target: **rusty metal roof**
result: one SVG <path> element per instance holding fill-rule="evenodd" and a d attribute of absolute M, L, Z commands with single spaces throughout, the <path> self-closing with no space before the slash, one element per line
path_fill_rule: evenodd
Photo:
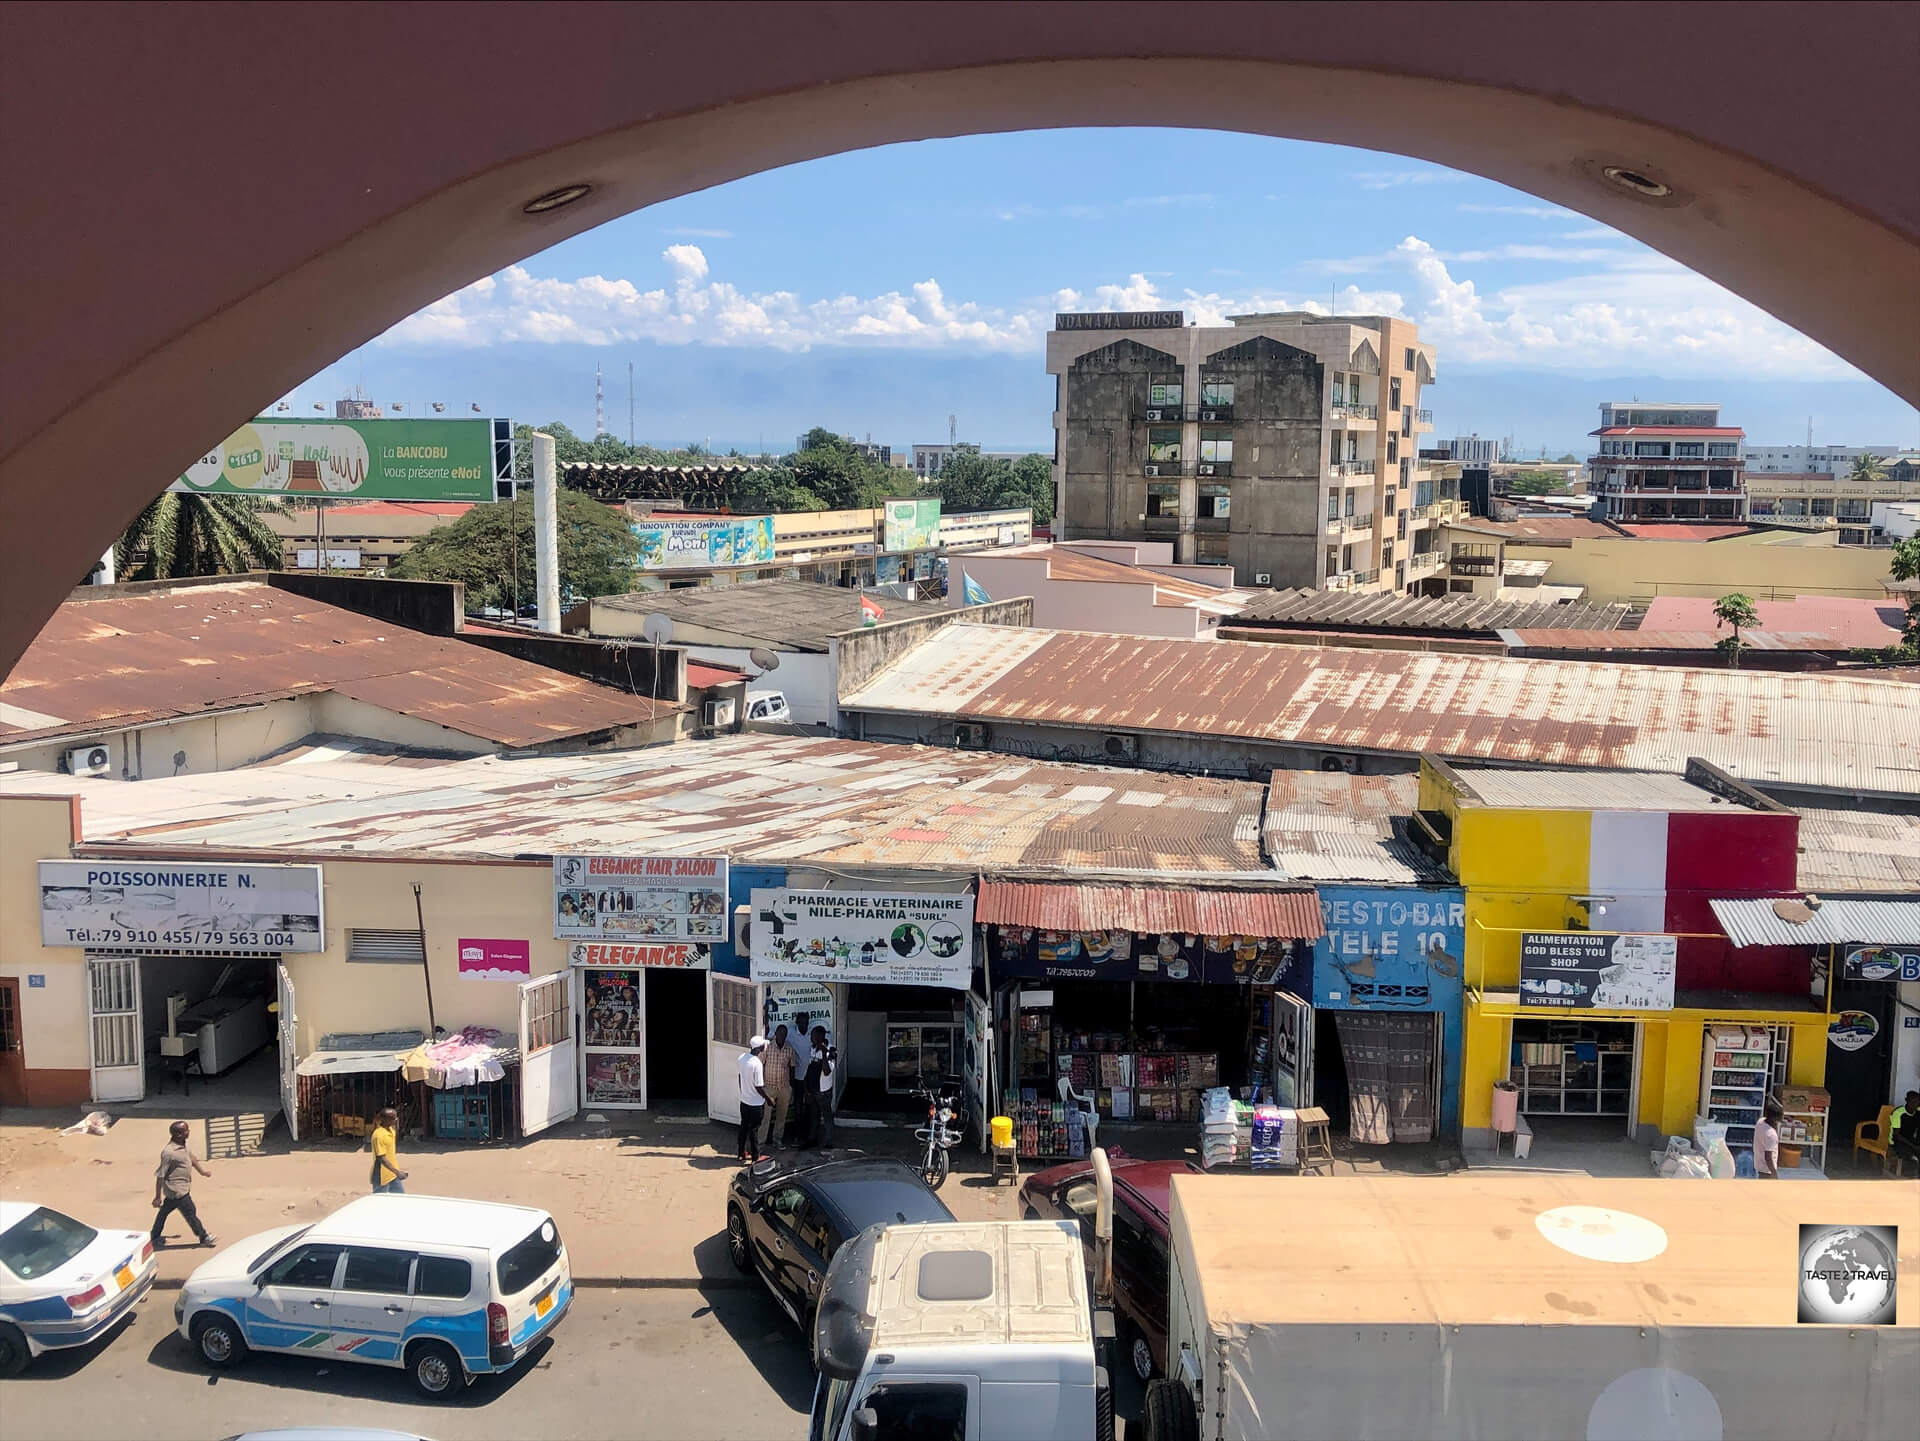
<path fill-rule="evenodd" d="M 625 693 L 450 637 L 428 635 L 254 581 L 237 582 L 70 601 L 62 606 L 0 687 L 0 701 L 29 715 L 25 724 L 0 720 L 0 742 L 40 739 L 300 694 L 330 692 L 503 745 L 521 747 L 653 721 L 685 707 Z"/>
<path fill-rule="evenodd" d="M 1379 775 L 1275 770 L 1269 782 L 1263 829 L 1264 844 L 1275 869 L 1291 879 L 1307 881 L 1372 882 L 1409 885 L 1451 879 L 1446 867 L 1430 858 L 1407 838 L 1406 825 L 1418 803 L 1418 776 L 1411 774 Z"/>
<path fill-rule="evenodd" d="M 1799 830 L 1798 884 L 1805 889 L 1825 897 L 1851 893 L 1920 893 L 1920 816 L 1824 808 L 1798 808 L 1801 819 Z"/>
<path fill-rule="evenodd" d="M 1489 635 L 1503 628 L 1548 627 L 1559 629 L 1611 631 L 1637 623 L 1638 611 L 1631 605 L 1499 600 L 1465 595 L 1424 597 L 1382 592 L 1330 591 L 1295 589 L 1261 593 L 1240 609 L 1233 623 L 1332 630 L 1405 631 L 1473 636 Z"/>
<path fill-rule="evenodd" d="M 1325 933 L 1318 898 L 1314 890 L 1162 888 L 1158 887 L 1016 882 L 982 880 L 974 911 L 978 922 L 1059 931 L 1121 929 L 1144 934 L 1186 933 L 1314 939 Z"/>
<path fill-rule="evenodd" d="M 1037 763 L 990 753 L 749 733 L 625 752 L 465 760 L 428 766 L 375 763 L 339 751 L 310 751 L 289 764 L 135 783 L 40 775 L 0 776 L 0 793 L 79 793 L 87 845 L 136 845 L 172 855 L 200 852 L 365 857 L 388 855 L 509 858 L 588 850 L 729 854 L 739 860 L 871 867 L 1273 878 L 1262 858 L 1258 828 L 1265 790 L 1257 783 Z"/>
<path fill-rule="evenodd" d="M 818 582 L 781 580 L 667 591 L 635 592 L 596 598 L 592 603 L 596 611 L 619 611 L 642 615 L 663 615 L 678 623 L 764 642 L 772 649 L 827 652 L 832 635 L 862 628 L 862 591 Z M 884 596 L 874 598 L 891 621 L 946 613 L 945 601 L 911 601 Z"/>
<path fill-rule="evenodd" d="M 1642 629 L 1631 630 L 1601 630 L 1524 628 L 1499 630 L 1499 638 L 1515 650 L 1591 652 L 1596 651 L 1636 652 L 1682 651 L 1709 654 L 1732 633 L 1726 630 Z M 1848 650 L 1850 644 L 1820 632 L 1750 629 L 1740 632 L 1743 648 L 1758 651 L 1833 652 Z M 1898 633 L 1894 632 L 1891 640 L 1879 644 L 1897 643 Z"/>
<path fill-rule="evenodd" d="M 898 712 L 1093 730 L 1188 734 L 1338 751 L 1422 754 L 1553 765 L 1682 772 L 1689 757 L 1703 757 L 1745 781 L 1920 795 L 1920 731 L 1909 710 L 1910 691 L 1883 680 L 1838 674 L 1717 670 L 1381 650 L 1278 646 L 1224 640 L 1186 641 L 985 626 L 950 627 L 904 655 L 840 704 L 844 711 Z"/>

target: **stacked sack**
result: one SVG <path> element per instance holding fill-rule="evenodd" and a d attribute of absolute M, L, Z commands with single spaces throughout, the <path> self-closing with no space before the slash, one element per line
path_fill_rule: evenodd
<path fill-rule="evenodd" d="M 1250 1135 L 1250 1160 L 1254 1169 L 1292 1168 L 1297 1165 L 1298 1125 L 1296 1111 L 1267 1103 L 1252 1108 Z"/>
<path fill-rule="evenodd" d="M 1252 1151 L 1252 1109 L 1234 1101 L 1229 1088 L 1217 1087 L 1204 1091 L 1201 1104 L 1201 1160 L 1204 1168 L 1211 1169 L 1222 1166 L 1249 1163 Z"/>

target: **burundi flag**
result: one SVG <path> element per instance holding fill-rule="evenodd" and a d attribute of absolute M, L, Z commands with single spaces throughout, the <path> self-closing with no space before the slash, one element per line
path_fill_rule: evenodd
<path fill-rule="evenodd" d="M 874 626 L 884 617 L 885 611 L 876 600 L 869 596 L 862 595 L 860 599 L 862 626 Z"/>
<path fill-rule="evenodd" d="M 970 575 L 963 571 L 963 590 L 965 603 L 970 606 L 988 604 L 991 598 L 981 585 L 972 579 Z"/>

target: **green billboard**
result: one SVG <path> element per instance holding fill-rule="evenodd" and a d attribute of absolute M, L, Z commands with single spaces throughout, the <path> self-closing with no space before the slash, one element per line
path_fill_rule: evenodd
<path fill-rule="evenodd" d="M 496 424 L 509 436 L 511 427 L 488 418 L 454 419 L 307 419 L 262 417 L 244 426 L 198 461 L 169 489 L 190 492 L 397 500 L 488 501 L 495 499 L 496 464 L 510 465 L 510 447 L 495 445 Z"/>
<path fill-rule="evenodd" d="M 882 551 L 893 553 L 935 548 L 938 544 L 942 503 L 937 499 L 916 499 L 912 500 L 887 500 L 884 505 Z"/>

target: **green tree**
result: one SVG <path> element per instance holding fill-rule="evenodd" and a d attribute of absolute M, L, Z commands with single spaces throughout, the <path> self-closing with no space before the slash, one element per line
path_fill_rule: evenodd
<path fill-rule="evenodd" d="M 1717 629 L 1721 624 L 1732 628 L 1732 634 L 1717 642 L 1717 648 L 1726 654 L 1731 668 L 1738 668 L 1742 649 L 1741 630 L 1755 627 L 1760 623 L 1757 611 L 1750 597 L 1742 593 L 1735 592 L 1723 596 L 1716 601 L 1713 608 Z"/>
<path fill-rule="evenodd" d="M 883 500 L 908 488 L 907 478 L 859 451 L 849 442 L 820 426 L 808 431 L 803 448 L 786 460 L 796 484 L 815 495 L 825 510 L 876 508 Z"/>
<path fill-rule="evenodd" d="M 388 571 L 394 578 L 461 582 L 466 587 L 465 604 L 470 613 L 514 605 L 517 549 L 518 594 L 523 605 L 534 599 L 536 569 L 532 503 L 524 498 L 518 502 L 477 505 L 456 520 L 427 533 Z M 631 590 L 639 551 L 638 539 L 617 511 L 578 492 L 561 489 L 556 520 L 560 589 L 575 600 Z"/>
<path fill-rule="evenodd" d="M 1863 453 L 1852 461 L 1848 479 L 1854 483 L 1873 484 L 1885 480 L 1885 474 L 1882 458 L 1870 453 Z"/>
<path fill-rule="evenodd" d="M 1920 534 L 1897 542 L 1892 549 L 1890 559 L 1890 569 L 1893 580 L 1902 582 L 1920 580 Z"/>
<path fill-rule="evenodd" d="M 129 581 L 240 573 L 250 570 L 282 568 L 282 539 L 262 519 L 267 514 L 286 514 L 286 507 L 276 500 L 251 496 L 167 491 L 145 506 L 115 545 L 116 578 Z"/>
<path fill-rule="evenodd" d="M 1557 493 L 1564 489 L 1563 477 L 1552 472 L 1540 470 L 1520 471 L 1510 482 L 1509 493 L 1520 495 L 1543 495 Z"/>
<path fill-rule="evenodd" d="M 1049 524 L 1053 516 L 1054 493 L 1051 461 L 1042 455 L 1030 454 L 1011 461 L 964 452 L 949 457 L 940 475 L 931 483 L 947 513 L 1004 508 L 1030 507 L 1035 524 Z"/>

